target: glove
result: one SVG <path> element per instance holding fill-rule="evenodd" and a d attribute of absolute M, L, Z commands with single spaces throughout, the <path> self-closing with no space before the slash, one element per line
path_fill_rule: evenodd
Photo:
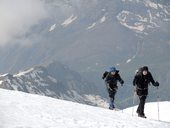
<path fill-rule="evenodd" d="M 120 84 L 123 86 L 124 83 L 123 79 L 121 82 L 120 80 Z"/>
<path fill-rule="evenodd" d="M 155 87 L 158 87 L 159 86 L 159 82 L 156 81 L 154 84 Z"/>

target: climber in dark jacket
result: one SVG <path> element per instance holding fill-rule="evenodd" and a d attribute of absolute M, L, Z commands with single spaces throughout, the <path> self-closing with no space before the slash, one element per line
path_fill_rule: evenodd
<path fill-rule="evenodd" d="M 133 85 L 137 88 L 135 90 L 137 95 L 138 95 L 140 102 L 139 104 L 136 112 L 137 112 L 139 117 L 143 117 L 146 118 L 145 114 L 144 113 L 144 109 L 145 101 L 147 97 L 148 93 L 148 86 L 151 81 L 152 85 L 158 87 L 159 85 L 159 83 L 154 81 L 154 80 L 151 73 L 149 71 L 147 66 L 143 66 L 145 67 L 140 68 L 136 74 L 133 81 Z"/>
<path fill-rule="evenodd" d="M 115 67 L 112 67 L 108 70 L 110 71 L 107 71 L 104 73 L 102 78 L 104 79 L 106 84 L 107 90 L 108 91 L 110 100 L 109 109 L 113 109 L 115 108 L 114 103 L 115 95 L 117 91 L 118 88 L 117 84 L 118 80 L 122 86 L 124 83 L 124 82 L 120 76 L 119 73 L 118 69 L 117 71 Z"/>

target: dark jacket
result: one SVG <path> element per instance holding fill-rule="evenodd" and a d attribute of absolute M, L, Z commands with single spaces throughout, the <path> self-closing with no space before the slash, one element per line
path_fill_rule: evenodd
<path fill-rule="evenodd" d="M 113 89 L 117 89 L 117 84 L 118 80 L 122 85 L 124 82 L 120 76 L 119 73 L 119 71 L 116 71 L 115 75 L 113 75 L 109 72 L 106 71 L 103 75 L 103 77 L 101 78 L 105 79 L 105 81 L 109 86 L 109 88 L 113 90 Z"/>
<path fill-rule="evenodd" d="M 148 71 L 147 75 L 143 75 L 141 70 L 140 72 L 138 72 L 135 76 L 133 81 L 133 85 L 137 87 L 136 88 L 137 95 L 142 96 L 143 95 L 147 96 L 148 94 L 148 86 L 151 81 L 152 85 L 155 85 L 155 82 L 153 78 L 151 73 Z"/>

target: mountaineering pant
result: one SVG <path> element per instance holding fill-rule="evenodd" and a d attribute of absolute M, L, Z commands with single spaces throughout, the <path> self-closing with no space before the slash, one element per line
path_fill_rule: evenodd
<path fill-rule="evenodd" d="M 107 90 L 109 95 L 110 101 L 109 105 L 109 109 L 114 109 L 115 108 L 114 103 L 115 95 L 117 91 L 117 87 L 115 84 L 114 88 L 111 84 L 110 86 L 110 83 L 105 82 Z"/>
<path fill-rule="evenodd" d="M 137 113 L 140 115 L 144 116 L 145 114 L 144 113 L 144 109 L 145 101 L 147 96 L 143 95 L 144 96 L 139 96 L 140 103 L 139 104 L 137 109 Z"/>
<path fill-rule="evenodd" d="M 110 100 L 109 107 L 111 109 L 115 108 L 114 103 L 115 95 L 117 91 L 115 90 L 117 89 L 110 90 L 109 88 L 108 91 Z"/>

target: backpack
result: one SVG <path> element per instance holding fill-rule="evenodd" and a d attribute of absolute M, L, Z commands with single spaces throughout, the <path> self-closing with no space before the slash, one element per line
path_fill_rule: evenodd
<path fill-rule="evenodd" d="M 138 68 L 135 72 L 135 75 L 140 75 L 142 73 L 143 67 Z"/>

